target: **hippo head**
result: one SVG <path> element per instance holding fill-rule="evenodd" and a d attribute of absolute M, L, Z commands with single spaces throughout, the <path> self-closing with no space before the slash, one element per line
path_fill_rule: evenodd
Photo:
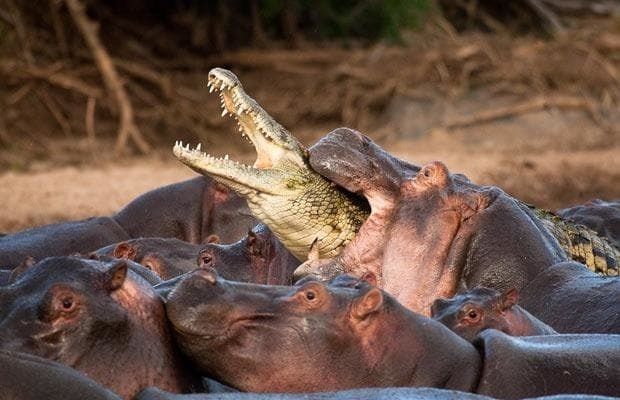
<path fill-rule="evenodd" d="M 282 245 L 268 227 L 263 224 L 259 224 L 248 232 L 246 236 L 237 242 L 230 244 L 208 243 L 199 251 L 197 263 L 200 268 L 214 268 L 220 276 L 226 279 L 244 282 L 266 284 L 279 284 L 283 285 L 292 283 L 292 269 L 299 265 L 299 261 Z"/>
<path fill-rule="evenodd" d="M 136 262 L 151 270 L 164 280 L 170 279 L 174 277 L 190 271 L 196 268 L 195 260 L 197 252 L 199 251 L 199 245 L 192 244 L 184 241 L 173 238 L 140 238 L 121 242 L 117 244 L 100 250 L 102 254 L 109 253 L 109 249 L 112 249 L 111 255 L 117 258 L 131 260 Z"/>
<path fill-rule="evenodd" d="M 502 293 L 494 289 L 483 287 L 478 287 L 449 299 L 436 299 L 431 307 L 431 314 L 432 318 L 442 323 L 468 341 L 472 341 L 480 331 L 491 328 L 496 329 L 509 333 L 509 327 L 505 315 L 518 301 L 518 293 L 514 288 Z"/>
<path fill-rule="evenodd" d="M 371 384 L 373 359 L 367 335 L 376 328 L 383 309 L 384 297 L 381 291 L 358 279 L 332 285 L 310 280 L 298 286 L 271 286 L 241 283 L 223 280 L 213 269 L 198 269 L 184 278 L 168 297 L 166 309 L 178 342 L 184 351 L 203 373 L 244 391 L 256 391 L 301 392 L 317 390 L 332 390 Z"/>
<path fill-rule="evenodd" d="M 71 365 L 79 361 L 82 355 L 90 350 L 95 340 L 101 340 L 110 335 L 116 336 L 121 334 L 128 318 L 125 310 L 112 296 L 123 285 L 127 272 L 127 265 L 122 261 L 106 264 L 97 261 L 63 257 L 55 257 L 45 259 L 26 270 L 9 285 L 0 289 L 0 348 L 32 353 Z M 98 338 L 94 336 L 93 332 L 97 333 Z"/>

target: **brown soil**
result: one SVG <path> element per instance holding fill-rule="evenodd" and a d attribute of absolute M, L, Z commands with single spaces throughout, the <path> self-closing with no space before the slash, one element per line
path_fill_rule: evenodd
<path fill-rule="evenodd" d="M 93 149 L 84 138 L 84 98 L 35 80 L 30 83 L 10 69 L 0 72 L 13 77 L 9 86 L 0 86 L 0 98 L 7 108 L 0 118 L 0 164 L 6 168 L 0 175 L 0 195 L 4 203 L 0 211 L 0 232 L 9 232 L 40 224 L 112 213 L 146 190 L 194 176 L 192 172 L 173 159 L 170 149 L 175 138 L 202 142 L 214 154 L 228 153 L 236 159 L 250 160 L 252 150 L 240 139 L 232 122 L 220 118 L 217 97 L 208 94 L 203 81 L 210 66 L 225 65 L 238 74 L 248 93 L 308 146 L 332 129 L 342 125 L 357 128 L 394 153 L 417 164 L 442 159 L 452 171 L 462 172 L 478 183 L 498 185 L 519 198 L 545 208 L 558 209 L 595 198 L 620 199 L 620 25 L 615 19 L 591 22 L 561 38 L 545 41 L 533 38 L 511 38 L 489 35 L 462 35 L 433 31 L 410 36 L 407 47 L 378 45 L 367 49 L 318 48 L 298 51 L 241 51 L 209 59 L 179 72 L 173 69 L 162 72 L 171 83 L 172 94 L 160 103 L 156 88 L 143 86 L 156 96 L 133 97 L 139 126 L 156 149 L 146 157 L 118 158 L 110 151 L 117 118 L 106 113 L 97 113 L 97 146 Z M 57 99 L 66 115 L 70 133 L 58 134 L 59 124 L 40 100 L 46 90 Z M 136 90 L 137 80 L 128 85 Z"/>

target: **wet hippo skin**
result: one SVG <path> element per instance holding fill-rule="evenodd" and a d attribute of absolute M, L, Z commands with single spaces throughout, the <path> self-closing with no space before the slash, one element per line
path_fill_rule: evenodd
<path fill-rule="evenodd" d="M 172 341 L 162 301 L 148 282 L 128 270 L 124 260 L 109 263 L 72 257 L 53 257 L 42 260 L 24 271 L 9 285 L 0 288 L 0 349 L 29 353 L 60 362 L 81 372 L 117 393 L 123 398 L 129 399 L 145 386 L 156 386 L 174 392 L 189 392 L 199 388 L 199 377 L 188 368 Z"/>
<path fill-rule="evenodd" d="M 302 392 L 341 390 L 361 387 L 422 386 L 463 390 L 503 398 L 518 398 L 566 393 L 620 395 L 620 387 L 616 384 L 620 375 L 620 335 L 561 335 L 512 337 L 493 329 L 483 331 L 475 342 L 480 353 L 471 353 L 475 347 L 436 321 L 412 312 L 396 302 L 393 297 L 361 280 L 337 278 L 329 284 L 309 279 L 293 287 L 258 285 L 227 281 L 217 276 L 214 270 L 199 269 L 184 277 L 168 296 L 166 307 L 177 341 L 202 373 L 242 391 L 267 392 Z M 507 384 L 512 378 L 516 384 Z"/>
<path fill-rule="evenodd" d="M 293 271 L 301 262 L 289 251 L 283 245 L 265 224 L 258 224 L 243 238 L 236 242 L 231 244 L 208 243 L 201 248 L 198 257 L 199 266 L 205 268 L 213 268 L 225 279 L 253 283 L 282 285 L 292 285 Z"/>
<path fill-rule="evenodd" d="M 429 315 L 431 302 L 440 297 L 451 297 L 458 292 L 478 286 L 485 286 L 501 290 L 512 288 L 521 289 L 543 269 L 567 258 L 557 241 L 526 208 L 498 188 L 475 185 L 461 174 L 451 174 L 441 162 L 433 162 L 419 168 L 396 158 L 383 150 L 367 137 L 350 129 L 340 128 L 330 133 L 311 148 L 310 161 L 314 169 L 347 190 L 363 195 L 370 203 L 371 213 L 355 237 L 336 258 L 326 263 L 305 263 L 296 271 L 297 277 L 306 272 L 329 278 L 344 272 L 360 276 L 369 271 L 377 276 L 378 284 L 415 312 Z"/>
<path fill-rule="evenodd" d="M 94 254 L 98 256 L 111 256 L 122 259 L 128 259 L 140 264 L 152 271 L 164 280 L 170 279 L 197 268 L 197 259 L 199 251 L 202 249 L 202 245 L 189 243 L 178 239 L 172 238 L 148 237 L 150 238 L 142 238 L 132 239 L 110 245 L 95 251 Z"/>
<path fill-rule="evenodd" d="M 524 308 L 560 333 L 611 333 L 620 334 L 620 277 L 606 277 L 600 276 L 584 268 L 581 264 L 574 262 L 565 262 L 552 266 L 541 273 L 527 286 L 522 290 L 520 304 Z"/>
<path fill-rule="evenodd" d="M 228 243 L 238 240 L 258 222 L 250 212 L 245 200 L 211 178 L 201 176 L 189 180 L 165 186 L 145 193 L 128 204 L 113 217 L 127 232 L 130 238 L 153 237 L 175 238 L 195 244 L 202 243 L 212 234 L 218 235 L 223 242 Z"/>
<path fill-rule="evenodd" d="M 162 187 L 145 193 L 128 204 L 112 217 L 99 217 L 47 225 L 26 230 L 0 237 L 0 267 L 16 267 L 25 257 L 30 256 L 39 259 L 51 256 L 68 256 L 76 253 L 85 254 L 111 244 L 127 240 L 131 238 L 150 237 L 176 238 L 195 244 L 206 242 L 215 234 L 225 243 L 230 243 L 240 239 L 258 222 L 250 212 L 244 199 L 207 177 L 198 177 L 189 180 Z"/>
<path fill-rule="evenodd" d="M 29 354 L 6 351 L 0 351 L 0 398 L 4 400 L 14 399 L 25 400 L 82 400 L 86 399 L 97 400 L 120 400 L 120 397 L 82 374 L 64 365 Z"/>
<path fill-rule="evenodd" d="M 518 293 L 515 288 L 502 293 L 493 289 L 482 287 L 478 287 L 457 295 L 450 299 L 436 299 L 431 308 L 431 317 L 445 325 L 460 336 L 472 342 L 479 332 L 486 329 L 496 329 L 512 336 L 530 336 L 556 334 L 557 332 L 549 326 L 535 317 L 517 304 L 518 300 Z"/>
<path fill-rule="evenodd" d="M 105 245 L 128 239 L 129 235 L 125 231 L 114 219 L 107 217 L 99 217 L 76 221 L 58 223 L 30 229 L 7 235 L 0 238 L 0 266 L 15 268 L 28 256 L 40 259 L 50 256 L 70 255 L 76 253 L 86 253 L 97 249 Z"/>
<path fill-rule="evenodd" d="M 304 392 L 337 390 L 364 387 L 427 386 L 470 391 L 476 386 L 481 357 L 471 345 L 441 324 L 408 311 L 390 296 L 364 282 L 352 287 L 348 285 L 326 285 L 317 281 L 309 281 L 296 287 L 259 285 L 227 281 L 221 278 L 211 269 L 199 269 L 184 277 L 168 296 L 166 308 L 177 342 L 202 373 L 238 390 L 258 392 Z"/>
<path fill-rule="evenodd" d="M 489 397 L 451 390 L 426 388 L 371 388 L 350 390 L 335 392 L 292 394 L 281 393 L 277 394 L 238 393 L 181 395 L 168 393 L 155 388 L 149 388 L 140 393 L 134 400 L 489 400 Z"/>
<path fill-rule="evenodd" d="M 492 329 L 481 332 L 475 344 L 484 355 L 482 375 L 476 393 L 504 399 L 514 399 L 560 393 L 594 394 L 620 397 L 620 335 L 562 335 L 519 337 L 513 337 Z"/>

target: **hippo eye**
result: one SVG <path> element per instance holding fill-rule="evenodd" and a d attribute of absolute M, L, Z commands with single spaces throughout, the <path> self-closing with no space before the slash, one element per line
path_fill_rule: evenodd
<path fill-rule="evenodd" d="M 430 177 L 431 174 L 429 169 L 424 169 L 423 173 L 425 177 Z"/>
<path fill-rule="evenodd" d="M 146 262 L 143 266 L 146 268 L 150 270 L 153 270 L 152 264 L 147 262 L 147 264 Z"/>
<path fill-rule="evenodd" d="M 74 303 L 73 298 L 69 297 L 65 297 L 64 299 L 63 297 L 61 304 L 63 311 L 69 311 L 73 309 Z"/>
<path fill-rule="evenodd" d="M 213 260 L 213 257 L 210 255 L 207 254 L 203 255 L 201 259 L 202 263 L 202 266 L 207 266 L 211 264 Z"/>
<path fill-rule="evenodd" d="M 470 321 L 476 322 L 476 321 L 480 319 L 480 313 L 475 309 L 469 309 L 466 314 L 466 318 Z"/>
<path fill-rule="evenodd" d="M 314 300 L 316 297 L 316 293 L 312 291 L 307 291 L 306 294 L 306 299 L 310 301 Z"/>

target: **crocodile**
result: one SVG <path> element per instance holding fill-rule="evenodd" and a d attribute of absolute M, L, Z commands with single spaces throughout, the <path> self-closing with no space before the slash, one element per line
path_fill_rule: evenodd
<path fill-rule="evenodd" d="M 324 258 L 334 257 L 357 233 L 371 211 L 368 204 L 362 197 L 345 191 L 315 171 L 309 160 L 309 151 L 290 132 L 277 122 L 252 98 L 245 92 L 239 79 L 230 71 L 220 68 L 213 68 L 208 75 L 209 92 L 218 91 L 222 107 L 222 116 L 229 114 L 236 120 L 241 133 L 255 148 L 257 155 L 255 163 L 251 166 L 230 160 L 228 156 L 216 157 L 202 151 L 200 143 L 194 148 L 177 140 L 173 149 L 174 155 L 182 162 L 200 174 L 208 175 L 245 197 L 253 214 L 265 223 L 292 253 L 299 259 L 306 259 L 313 242 L 317 240 L 319 244 L 319 257 Z M 589 269 L 604 275 L 619 275 L 620 253 L 605 240 L 589 229 L 562 219 L 551 212 L 533 207 L 517 200 L 522 208 L 529 209 L 555 238 L 569 257 L 586 265 Z"/>

